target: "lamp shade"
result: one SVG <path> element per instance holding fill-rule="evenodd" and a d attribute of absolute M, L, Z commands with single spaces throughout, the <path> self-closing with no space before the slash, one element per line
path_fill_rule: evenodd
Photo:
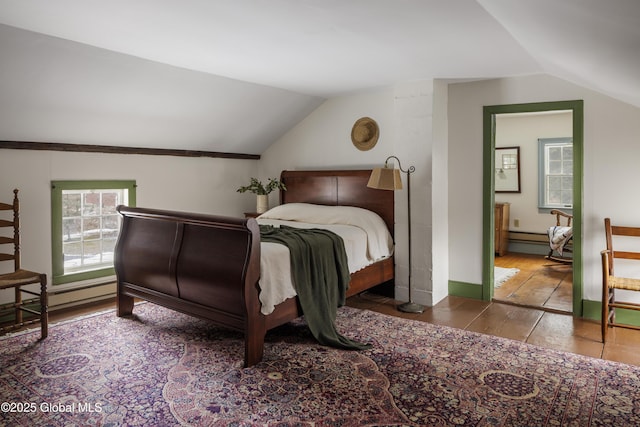
<path fill-rule="evenodd" d="M 385 190 L 399 190 L 403 188 L 399 169 L 385 167 L 383 168 L 377 168 L 373 169 L 366 187 Z"/>

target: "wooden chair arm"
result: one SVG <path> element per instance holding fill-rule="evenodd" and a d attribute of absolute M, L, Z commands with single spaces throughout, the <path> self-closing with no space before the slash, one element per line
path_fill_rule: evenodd
<path fill-rule="evenodd" d="M 552 209 L 549 214 L 556 215 L 556 226 L 560 226 L 561 224 L 561 217 L 567 218 L 567 224 L 566 226 L 570 227 L 573 216 L 573 215 L 567 213 L 556 209 Z"/>

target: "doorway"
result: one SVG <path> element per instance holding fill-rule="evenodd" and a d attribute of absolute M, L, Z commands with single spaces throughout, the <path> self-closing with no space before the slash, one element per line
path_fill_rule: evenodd
<path fill-rule="evenodd" d="M 567 101 L 491 106 L 484 106 L 483 127 L 483 149 L 484 155 L 483 170 L 483 247 L 487 250 L 483 251 L 483 299 L 492 300 L 494 296 L 495 213 L 494 209 L 496 201 L 495 194 L 496 184 L 495 179 L 496 117 L 501 114 L 553 112 L 563 110 L 571 111 L 572 115 L 573 153 L 573 213 L 574 217 L 573 228 L 573 264 L 571 280 L 572 301 L 571 308 L 572 313 L 577 316 L 582 316 L 582 247 L 581 243 L 582 213 L 583 113 L 583 103 L 580 99 L 576 101 Z"/>

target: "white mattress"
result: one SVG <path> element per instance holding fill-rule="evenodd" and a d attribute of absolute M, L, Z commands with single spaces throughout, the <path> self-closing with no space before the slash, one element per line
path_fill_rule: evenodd
<path fill-rule="evenodd" d="M 289 249 L 284 245 L 276 243 L 261 242 L 261 275 L 259 283 L 260 289 L 261 312 L 266 315 L 272 312 L 277 304 L 297 295 L 292 279 Z M 331 231 L 343 238 L 350 272 L 353 273 L 371 264 L 392 254 L 392 244 L 384 255 L 378 254 L 375 258 L 369 255 L 368 242 L 368 236 L 364 229 L 357 226 L 340 224 L 318 224 L 274 219 L 258 218 L 258 223 L 262 225 L 271 225 L 275 226 L 284 225 L 301 228 L 319 228 Z"/>

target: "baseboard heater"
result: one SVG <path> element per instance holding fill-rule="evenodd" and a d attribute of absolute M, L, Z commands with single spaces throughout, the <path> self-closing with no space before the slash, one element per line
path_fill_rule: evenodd
<path fill-rule="evenodd" d="M 103 286 L 116 283 L 112 280 L 106 282 L 96 283 L 79 287 L 61 290 L 48 290 L 47 294 L 50 296 L 55 295 L 60 295 L 75 292 L 86 290 Z"/>
<path fill-rule="evenodd" d="M 543 255 L 547 255 L 550 248 L 548 234 L 546 233 L 515 231 L 509 230 L 509 252 L 523 253 L 528 254 Z M 571 249 L 572 247 L 571 243 L 568 243 L 567 248 Z"/>
<path fill-rule="evenodd" d="M 515 231 L 509 230 L 509 241 L 519 242 L 534 243 L 540 243 L 548 245 L 549 241 L 547 233 L 537 233 L 531 232 Z"/>

